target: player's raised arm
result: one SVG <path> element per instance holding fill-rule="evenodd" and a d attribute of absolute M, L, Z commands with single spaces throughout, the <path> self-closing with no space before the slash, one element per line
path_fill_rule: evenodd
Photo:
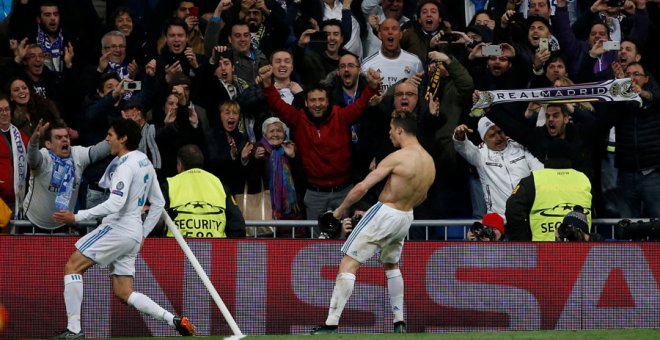
<path fill-rule="evenodd" d="M 338 219 L 342 218 L 346 209 L 358 201 L 375 185 L 391 174 L 395 166 L 398 161 L 390 155 L 379 163 L 376 169 L 370 172 L 364 180 L 355 185 L 353 189 L 348 194 L 340 206 L 333 212 L 333 216 Z"/>

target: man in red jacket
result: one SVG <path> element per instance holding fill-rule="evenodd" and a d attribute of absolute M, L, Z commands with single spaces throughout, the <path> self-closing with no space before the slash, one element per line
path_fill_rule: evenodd
<path fill-rule="evenodd" d="M 293 139 L 299 148 L 307 181 L 307 189 L 304 199 L 308 219 L 314 219 L 321 213 L 339 206 L 352 186 L 351 180 L 351 135 L 350 126 L 360 118 L 370 98 L 376 94 L 382 79 L 378 73 L 372 69 L 368 70 L 368 86 L 354 103 L 343 108 L 329 105 L 328 94 L 323 86 L 319 85 L 306 89 L 305 109 L 297 109 L 282 100 L 278 91 L 272 84 L 272 67 L 268 65 L 259 69 L 259 77 L 263 83 L 266 100 L 272 112 L 293 130 Z M 320 235 L 316 229 L 311 236 Z"/>

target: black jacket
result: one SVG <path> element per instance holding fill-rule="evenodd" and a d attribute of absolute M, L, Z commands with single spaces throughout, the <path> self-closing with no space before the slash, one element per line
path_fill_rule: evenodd
<path fill-rule="evenodd" d="M 660 87 L 652 77 L 643 89 L 652 93 L 653 97 L 652 101 L 643 100 L 643 107 L 638 107 L 636 103 L 630 102 L 620 105 L 611 107 L 612 113 L 615 117 L 616 137 L 616 144 L 615 165 L 619 170 L 637 171 L 660 168 L 660 139 L 658 135 L 660 128 Z"/>

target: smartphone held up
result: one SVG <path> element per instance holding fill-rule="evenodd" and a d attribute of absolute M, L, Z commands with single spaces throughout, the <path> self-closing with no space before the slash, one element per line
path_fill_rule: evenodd
<path fill-rule="evenodd" d="M 141 81 L 125 81 L 123 84 L 123 88 L 124 90 L 133 91 L 140 91 L 141 89 Z"/>

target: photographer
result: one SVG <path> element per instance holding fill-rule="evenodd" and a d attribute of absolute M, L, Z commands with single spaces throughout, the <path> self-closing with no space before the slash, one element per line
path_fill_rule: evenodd
<path fill-rule="evenodd" d="M 502 216 L 497 213 L 489 213 L 483 216 L 482 222 L 475 222 L 467 233 L 466 239 L 470 241 L 504 241 L 508 239 L 504 236 L 505 230 L 505 222 Z"/>
<path fill-rule="evenodd" d="M 346 212 L 347 217 L 342 220 L 336 220 L 332 215 L 333 210 L 328 210 L 328 211 L 319 215 L 318 220 L 319 227 L 321 231 L 320 239 L 346 239 L 358 224 L 371 206 L 367 201 L 360 200 L 349 207 Z"/>
<path fill-rule="evenodd" d="M 596 233 L 589 233 L 589 224 L 583 208 L 579 205 L 575 205 L 573 210 L 566 215 L 562 221 L 556 232 L 556 241 L 573 242 L 595 242 L 604 241 L 604 238 L 600 235 Z"/>
<path fill-rule="evenodd" d="M 371 205 L 365 201 L 361 200 L 351 206 L 348 210 L 347 218 L 343 219 L 340 234 L 336 237 L 339 239 L 346 239 L 352 231 L 358 224 L 365 214 Z"/>
<path fill-rule="evenodd" d="M 640 220 L 636 222 L 633 222 L 628 219 L 624 219 L 615 224 L 615 238 L 618 240 L 647 241 L 660 241 L 660 220 L 651 220 L 647 222 Z"/>

